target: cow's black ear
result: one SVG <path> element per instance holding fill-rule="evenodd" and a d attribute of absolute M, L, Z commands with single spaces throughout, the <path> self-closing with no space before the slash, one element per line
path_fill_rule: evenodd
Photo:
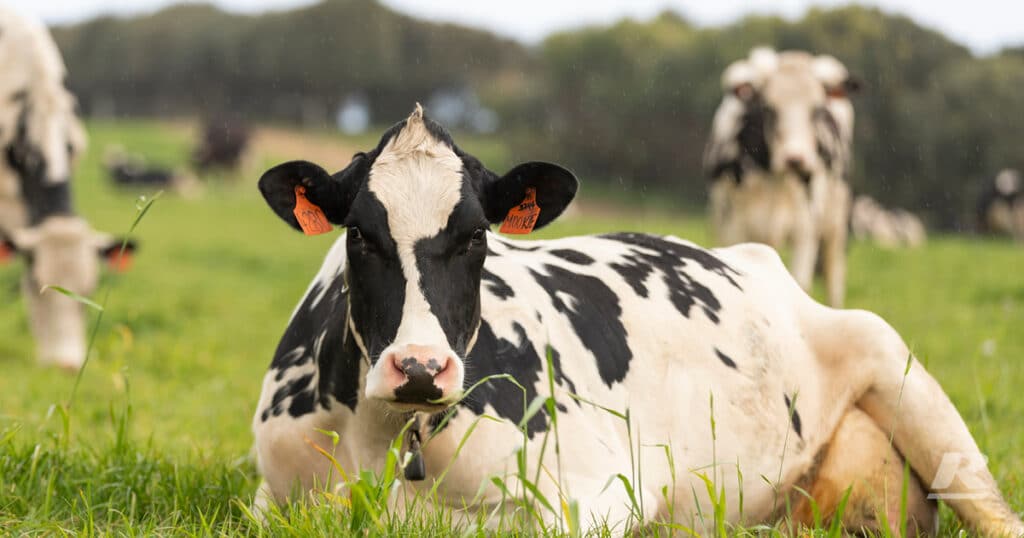
<path fill-rule="evenodd" d="M 561 214 L 573 199 L 578 189 L 578 181 L 574 174 L 561 166 L 544 162 L 528 162 L 516 166 L 502 177 L 493 179 L 484 185 L 484 205 L 487 218 L 492 223 L 502 222 L 512 209 L 522 204 L 527 197 L 528 188 L 534 189 L 536 204 L 540 209 L 533 228 L 540 228 L 551 222 Z"/>
<path fill-rule="evenodd" d="M 341 225 L 345 219 L 358 188 L 354 176 L 356 171 L 360 170 L 365 157 L 359 153 L 345 169 L 332 176 L 319 166 L 307 161 L 292 161 L 275 166 L 263 174 L 258 183 L 259 189 L 271 209 L 283 220 L 297 230 L 302 230 L 294 213 L 296 205 L 296 187 L 302 185 L 305 190 L 304 194 L 309 201 L 321 209 L 329 222 L 336 225 Z"/>

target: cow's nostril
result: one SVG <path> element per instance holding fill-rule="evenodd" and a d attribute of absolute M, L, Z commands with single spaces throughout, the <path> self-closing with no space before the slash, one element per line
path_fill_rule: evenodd
<path fill-rule="evenodd" d="M 449 362 L 449 358 L 446 358 L 440 361 L 436 358 L 432 358 L 428 359 L 427 364 L 427 370 L 431 375 L 436 376 L 440 374 L 446 370 L 448 366 Z"/>
<path fill-rule="evenodd" d="M 395 354 L 389 355 L 388 362 L 390 363 L 393 370 L 402 376 L 405 376 L 405 371 L 402 360 Z"/>

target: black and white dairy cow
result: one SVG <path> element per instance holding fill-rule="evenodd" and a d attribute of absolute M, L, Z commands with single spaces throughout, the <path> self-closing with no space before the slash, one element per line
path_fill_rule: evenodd
<path fill-rule="evenodd" d="M 984 192 L 977 202 L 977 226 L 980 231 L 986 233 L 1008 235 L 1013 237 L 1019 241 L 1024 241 L 1024 178 L 1018 170 L 1012 169 L 1003 169 L 995 176 L 992 186 Z"/>
<path fill-rule="evenodd" d="M 510 240 L 489 229 L 510 214 L 545 226 L 560 214 L 576 193 L 577 179 L 554 163 L 526 162 L 499 177 L 466 152 L 418 109 L 385 133 L 379 144 L 333 175 L 306 161 L 287 162 L 265 172 L 258 185 L 273 211 L 295 228 L 296 191 L 301 189 L 330 223 L 346 227 L 290 319 L 265 379 L 253 422 L 258 467 L 264 480 L 257 494 L 257 508 L 335 486 L 343 479 L 315 446 L 331 454 L 349 474 L 357 470 L 382 471 L 389 444 L 414 417 L 422 448 L 426 480 L 402 482 L 406 492 L 426 491 L 443 474 L 436 501 L 480 515 L 509 500 L 487 478 L 499 475 L 515 485 L 516 451 L 523 443 L 524 394 L 507 379 L 490 379 L 461 399 L 464 391 L 489 375 L 510 374 L 526 389 L 526 402 L 547 394 L 550 374 L 559 411 L 560 458 L 539 448 L 553 419 L 542 411 L 525 422 L 528 477 L 544 466 L 537 487 L 548 499 L 577 499 L 583 522 L 620 524 L 630 517 L 630 500 L 622 487 L 605 485 L 615 473 L 642 475 L 635 483 L 647 524 L 671 518 L 707 531 L 698 513 L 713 514 L 698 474 L 716 475 L 726 495 L 729 521 L 740 522 L 740 489 L 744 522 L 772 521 L 796 485 L 838 500 L 847 484 L 858 482 L 861 506 L 873 498 L 898 499 L 903 454 L 924 484 L 931 484 L 945 456 L 957 453 L 978 462 L 979 449 L 952 403 L 887 323 L 869 312 L 832 310 L 813 301 L 794 281 L 772 248 L 751 244 L 709 251 L 677 238 L 624 233 L 535 241 Z M 949 476 L 944 492 L 976 494 L 948 501 L 966 521 L 985 533 L 1024 532 L 983 463 Z M 911 487 L 911 515 L 926 529 L 934 512 L 916 481 Z M 585 401 L 630 413 L 633 448 L 625 422 Z M 637 470 L 631 464 L 631 450 L 644 462 Z M 886 505 L 890 522 L 899 509 Z M 339 434 L 336 446 L 324 431 Z M 674 468 L 661 447 L 670 447 Z M 507 420 L 477 420 L 483 414 Z M 897 452 L 886 443 L 891 431 Z"/>
<path fill-rule="evenodd" d="M 80 303 L 53 291 L 40 293 L 42 286 L 55 285 L 87 296 L 97 284 L 100 257 L 119 260 L 113 265 L 121 267 L 120 243 L 113 238 L 96 232 L 73 211 L 70 181 L 74 160 L 85 147 L 85 133 L 74 111 L 74 98 L 64 87 L 65 68 L 56 45 L 42 24 L 24 17 L 7 7 L 0 6 L 0 102 L 0 230 L 0 259 L 21 253 L 28 267 L 22 279 L 22 287 L 40 362 L 72 369 L 80 367 L 86 356 L 85 311 Z"/>
<path fill-rule="evenodd" d="M 848 94 L 859 86 L 839 61 L 828 55 L 813 56 L 801 51 L 776 52 L 759 46 L 746 58 L 733 63 L 724 71 L 722 81 L 725 94 L 714 118 L 711 135 L 704 156 L 705 171 L 714 180 L 710 188 L 710 220 L 717 242 L 725 246 L 754 240 L 779 248 L 792 245 L 790 266 L 795 279 L 806 289 L 810 289 L 820 248 L 830 305 L 842 306 L 845 287 L 845 249 L 851 195 L 846 179 L 852 142 L 854 113 Z"/>

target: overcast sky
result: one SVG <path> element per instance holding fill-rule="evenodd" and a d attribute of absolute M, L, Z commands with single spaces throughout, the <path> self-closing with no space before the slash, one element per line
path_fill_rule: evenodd
<path fill-rule="evenodd" d="M 832 6 L 850 3 L 843 0 L 519 0 L 512 2 L 461 0 L 382 0 L 387 4 L 399 10 L 424 18 L 455 22 L 483 28 L 530 43 L 535 43 L 552 31 L 585 25 L 609 23 L 624 16 L 646 19 L 666 9 L 672 9 L 701 25 L 721 25 L 750 13 L 774 13 L 797 18 L 811 5 Z M 906 14 L 920 23 L 939 30 L 979 53 L 995 52 L 1004 45 L 1024 45 L 1024 0 L 860 0 L 860 4 L 880 6 L 886 11 Z M 176 2 L 172 0 L 5 0 L 21 10 L 35 14 L 49 23 L 74 22 L 104 13 L 131 14 L 151 11 Z M 228 10 L 252 13 L 272 9 L 283 9 L 313 3 L 309 0 L 212 0 L 216 4 Z"/>

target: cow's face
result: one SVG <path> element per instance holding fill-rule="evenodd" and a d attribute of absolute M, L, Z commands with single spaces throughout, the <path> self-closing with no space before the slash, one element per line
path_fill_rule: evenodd
<path fill-rule="evenodd" d="M 260 180 L 260 188 L 271 207 L 286 221 L 298 228 L 294 215 L 295 187 L 301 185 L 310 201 L 323 209 L 328 221 L 348 227 L 346 277 L 349 288 L 349 315 L 345 323 L 371 365 L 365 381 L 365 394 L 403 409 L 435 409 L 458 397 L 463 387 L 466 355 L 473 346 L 480 323 L 480 278 L 487 250 L 489 224 L 500 222 L 527 197 L 527 189 L 533 189 L 540 210 L 535 227 L 543 226 L 559 215 L 575 194 L 577 183 L 571 172 L 553 164 L 534 162 L 520 165 L 501 178 L 485 168 L 475 158 L 460 151 L 441 127 L 424 117 L 420 108 L 387 132 L 376 149 L 357 156 L 346 169 L 332 176 L 309 162 L 285 163 L 268 171 Z"/>
<path fill-rule="evenodd" d="M 744 103 L 740 142 L 759 165 L 777 174 L 794 174 L 805 180 L 832 167 L 838 146 L 852 138 L 853 108 L 848 96 L 859 89 L 860 84 L 836 58 L 827 55 L 813 56 L 796 50 L 777 54 L 769 50 L 755 49 L 750 58 L 732 63 L 723 75 L 723 85 L 738 101 Z"/>
<path fill-rule="evenodd" d="M 823 170 L 825 166 L 818 154 L 816 123 L 822 121 L 822 116 L 827 115 L 826 103 L 827 95 L 822 85 L 809 70 L 785 64 L 767 78 L 761 94 L 764 113 L 764 130 L 767 144 L 771 151 L 770 168 L 775 173 L 794 173 L 805 179 Z"/>
<path fill-rule="evenodd" d="M 99 259 L 107 259 L 118 269 L 125 268 L 126 258 L 119 257 L 121 243 L 110 236 L 93 231 L 83 219 L 77 217 L 58 216 L 47 219 L 37 226 L 17 231 L 4 240 L 6 249 L 20 254 L 26 261 L 27 271 L 22 280 L 23 294 L 27 304 L 31 329 L 37 345 L 37 354 L 40 362 L 72 370 L 80 368 L 86 357 L 85 325 L 86 315 L 82 304 L 52 289 L 42 291 L 45 286 L 56 286 L 83 296 L 89 296 L 96 290 L 99 274 Z M 129 242 L 126 250 L 134 251 L 134 242 Z"/>
<path fill-rule="evenodd" d="M 86 141 L 84 130 L 74 112 L 74 99 L 61 87 L 48 90 L 42 87 L 18 92 L 9 97 L 11 110 L 17 111 L 16 115 L 7 119 L 11 135 L 6 141 L 5 154 L 6 164 L 21 176 L 23 183 L 38 183 L 50 185 L 67 181 L 70 177 L 75 159 L 85 147 Z"/>

